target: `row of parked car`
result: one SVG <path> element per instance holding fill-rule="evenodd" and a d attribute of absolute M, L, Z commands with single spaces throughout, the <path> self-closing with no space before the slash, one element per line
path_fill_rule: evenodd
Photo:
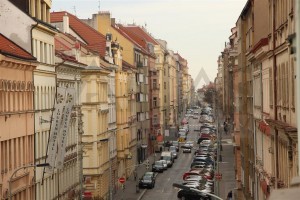
<path fill-rule="evenodd" d="M 183 179 L 182 185 L 192 188 L 196 189 L 203 193 L 196 192 L 192 190 L 180 190 L 177 195 L 178 198 L 188 200 L 196 199 L 200 199 L 207 200 L 211 197 L 205 193 L 214 193 L 214 171 L 216 151 L 216 147 L 211 140 L 203 140 L 200 144 L 198 149 L 195 150 L 194 155 L 192 162 L 190 166 L 190 170 L 184 173 L 182 177 Z"/>
<path fill-rule="evenodd" d="M 160 159 L 155 161 L 154 162 L 152 165 L 152 172 L 146 172 L 139 181 L 139 188 L 154 188 L 155 184 L 155 180 L 156 178 L 157 172 L 161 173 L 169 168 L 173 166 L 173 164 L 178 157 L 179 148 L 179 144 L 178 141 L 167 141 L 165 145 L 168 149 L 168 151 L 162 151 L 161 154 Z"/>
<path fill-rule="evenodd" d="M 199 138 L 197 142 L 200 146 L 194 150 L 194 156 L 192 161 L 190 165 L 190 169 L 183 174 L 182 178 L 183 180 L 182 185 L 191 188 L 197 189 L 199 191 L 189 190 L 179 190 L 176 196 L 180 199 L 191 200 L 209 200 L 212 198 L 208 195 L 209 193 L 214 194 L 214 178 L 215 160 L 217 156 L 217 147 L 214 141 L 214 137 L 216 133 L 216 127 L 209 123 L 205 123 L 200 126 Z"/>

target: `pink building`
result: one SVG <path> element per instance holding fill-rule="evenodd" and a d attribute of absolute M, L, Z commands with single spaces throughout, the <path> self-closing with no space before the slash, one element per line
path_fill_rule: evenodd
<path fill-rule="evenodd" d="M 1 34 L 0 35 L 0 128 L 0 170 L 1 174 L 0 179 L 0 199 L 8 199 L 10 192 L 13 200 L 18 199 L 34 199 L 34 172 L 32 167 L 25 168 L 24 170 L 20 170 L 13 176 L 14 171 L 19 168 L 34 164 L 34 120 L 33 97 L 34 90 L 33 83 L 33 71 L 36 66 L 35 58 L 29 53 Z M 11 180 L 11 190 L 9 187 L 9 180 Z"/>

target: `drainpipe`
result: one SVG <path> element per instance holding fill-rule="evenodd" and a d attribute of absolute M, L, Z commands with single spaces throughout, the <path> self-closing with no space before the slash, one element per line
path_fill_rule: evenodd
<path fill-rule="evenodd" d="M 277 75 L 277 67 L 275 51 L 275 37 L 276 23 L 275 10 L 276 12 L 275 1 L 273 0 L 273 32 L 272 36 L 273 44 L 273 77 L 274 85 L 273 83 L 274 89 L 273 87 L 274 95 L 273 103 L 274 109 L 274 120 L 277 121 L 277 81 L 276 79 Z M 275 148 L 274 150 L 275 154 L 275 176 L 275 190 L 277 187 L 277 183 L 279 174 L 278 169 L 279 162 L 278 161 L 278 152 L 279 154 L 278 147 L 278 130 L 275 126 L 275 140 L 274 144 Z"/>
<path fill-rule="evenodd" d="M 300 128 L 300 107 L 299 109 L 300 103 L 300 93 L 298 92 L 300 87 L 299 73 L 300 59 L 300 52 L 298 48 L 296 51 L 296 66 L 299 66 L 297 67 L 296 76 L 296 86 L 295 88 L 297 89 L 296 94 L 296 107 L 297 121 L 298 139 L 298 151 L 299 153 L 300 147 L 300 136 L 299 132 Z M 297 34 L 296 35 L 296 47 L 299 47 L 300 45 L 299 32 L 300 34 L 300 3 L 299 1 L 295 1 L 296 19 L 296 33 L 299 33 Z M 300 168 L 299 170 L 300 162 L 300 154 L 298 153 L 298 177 L 300 174 Z"/>

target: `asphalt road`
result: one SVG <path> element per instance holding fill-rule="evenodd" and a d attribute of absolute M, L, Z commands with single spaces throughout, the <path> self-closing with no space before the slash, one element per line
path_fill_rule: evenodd
<path fill-rule="evenodd" d="M 156 183 L 154 188 L 152 189 L 148 189 L 142 199 L 145 200 L 159 200 L 163 199 L 170 200 L 176 200 L 177 198 L 177 188 L 172 187 L 173 183 L 182 183 L 182 175 L 187 171 L 190 169 L 190 165 L 194 154 L 193 153 L 182 153 L 182 149 L 180 149 L 178 158 L 175 161 L 175 162 L 172 167 L 167 169 L 167 170 L 162 173 L 159 173 L 156 178 Z M 194 119 L 190 118 L 189 121 L 189 128 L 190 132 L 187 136 L 187 140 L 195 141 L 194 142 L 194 146 L 196 146 L 199 132 L 195 131 L 194 130 L 195 126 L 199 126 L 199 117 L 198 119 Z M 157 158 L 158 160 L 158 155 Z"/>

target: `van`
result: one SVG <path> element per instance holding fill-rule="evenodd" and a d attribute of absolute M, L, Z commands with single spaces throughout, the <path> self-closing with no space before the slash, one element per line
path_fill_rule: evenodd
<path fill-rule="evenodd" d="M 159 159 L 164 160 L 168 161 L 167 162 L 168 167 L 171 167 L 173 164 L 174 159 L 171 152 L 169 151 L 163 151 L 161 154 L 161 158 Z"/>

